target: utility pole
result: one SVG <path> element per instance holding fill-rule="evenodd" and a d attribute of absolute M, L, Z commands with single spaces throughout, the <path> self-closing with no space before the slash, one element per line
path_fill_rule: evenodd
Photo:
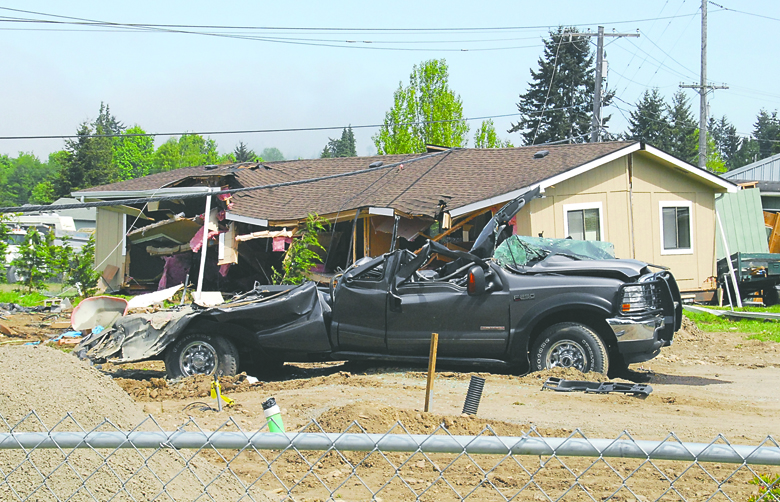
<path fill-rule="evenodd" d="M 602 94 L 603 67 L 605 62 L 603 58 L 604 54 L 604 37 L 639 37 L 639 33 L 621 33 L 604 33 L 604 26 L 598 26 L 598 33 L 570 33 L 570 38 L 582 36 L 585 37 L 597 36 L 597 47 L 595 75 L 595 83 L 593 105 L 593 114 L 591 128 L 591 142 L 596 142 L 600 141 L 601 120 Z"/>
<path fill-rule="evenodd" d="M 702 11 L 701 26 L 701 61 L 700 84 L 680 84 L 680 88 L 689 88 L 696 89 L 700 96 L 699 146 L 698 167 L 705 169 L 707 156 L 707 94 L 716 89 L 728 89 L 727 85 L 707 85 L 707 6 L 708 0 L 702 0 L 701 13 Z"/>

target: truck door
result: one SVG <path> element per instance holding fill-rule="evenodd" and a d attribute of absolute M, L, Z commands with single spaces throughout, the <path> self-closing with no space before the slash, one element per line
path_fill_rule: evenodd
<path fill-rule="evenodd" d="M 338 350 L 386 353 L 386 311 L 388 283 L 385 277 L 386 259 L 381 257 L 367 264 L 366 268 L 353 275 L 349 270 L 341 280 L 336 292 L 333 309 L 332 335 L 336 333 Z"/>
<path fill-rule="evenodd" d="M 387 330 L 388 350 L 391 354 L 427 356 L 429 351 L 431 335 L 434 331 L 439 334 L 438 353 L 444 357 L 468 357 L 501 358 L 506 351 L 509 329 L 509 308 L 508 293 L 501 291 L 490 292 L 477 296 L 469 296 L 465 288 L 449 282 L 430 281 L 426 282 L 411 282 L 397 287 L 397 295 L 401 298 L 400 305 L 387 311 Z"/>

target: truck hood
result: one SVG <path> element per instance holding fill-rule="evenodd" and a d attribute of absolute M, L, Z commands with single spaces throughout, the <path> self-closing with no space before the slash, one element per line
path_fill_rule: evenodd
<path fill-rule="evenodd" d="M 523 270 L 527 274 L 553 274 L 576 275 L 617 278 L 626 281 L 633 280 L 644 274 L 649 272 L 646 263 L 631 259 L 620 259 L 586 260 L 573 258 L 563 255 L 551 255 L 545 259 Z"/>

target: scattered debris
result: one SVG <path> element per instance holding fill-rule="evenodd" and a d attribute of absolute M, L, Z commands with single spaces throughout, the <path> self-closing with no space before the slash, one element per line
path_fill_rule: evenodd
<path fill-rule="evenodd" d="M 127 299 L 107 296 L 97 296 L 83 300 L 73 311 L 71 315 L 71 324 L 74 329 L 79 330 L 84 330 L 91 329 L 99 325 L 106 326 L 112 326 L 115 321 L 120 317 L 126 314 L 128 305 Z"/>
<path fill-rule="evenodd" d="M 573 392 L 578 391 L 588 393 L 604 393 L 617 392 L 637 396 L 647 397 L 653 390 L 650 385 L 642 384 L 615 382 L 598 382 L 567 380 L 554 377 L 550 377 L 544 384 L 542 390 L 552 390 L 562 392 Z"/>
<path fill-rule="evenodd" d="M 153 292 L 136 296 L 129 300 L 127 304 L 127 310 L 138 308 L 148 307 L 156 304 L 160 304 L 167 300 L 171 299 L 184 285 L 180 283 L 179 285 Z"/>

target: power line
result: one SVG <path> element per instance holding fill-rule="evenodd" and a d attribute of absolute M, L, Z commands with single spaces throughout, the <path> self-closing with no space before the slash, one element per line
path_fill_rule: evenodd
<path fill-rule="evenodd" d="M 400 33 L 406 32 L 417 33 L 460 32 L 480 32 L 547 29 L 557 28 L 557 25 L 502 26 L 496 27 L 467 27 L 437 28 L 382 28 L 360 27 L 331 27 L 257 26 L 204 25 L 168 24 L 138 23 L 127 23 L 111 22 L 88 19 L 5 7 L 0 7 L 1 10 L 73 20 L 85 24 L 120 26 L 135 28 L 192 29 L 254 30 L 261 31 L 304 31 L 323 32 L 327 31 L 340 32 L 377 32 Z M 688 14 L 662 17 L 614 21 L 606 21 L 610 24 L 621 24 L 647 22 L 684 17 L 689 16 Z M 591 26 L 606 23 L 603 21 L 568 25 L 566 26 Z M 27 22 L 37 22 L 46 23 L 51 21 L 31 19 Z"/>
<path fill-rule="evenodd" d="M 725 11 L 729 11 L 755 17 L 776 21 L 780 21 L 780 18 L 777 18 L 765 15 L 752 13 L 735 9 L 729 8 L 710 0 L 708 3 L 720 8 Z"/>
<path fill-rule="evenodd" d="M 241 130 L 228 130 L 177 132 L 135 133 L 75 135 L 39 135 L 17 136 L 0 136 L 0 140 L 30 140 L 53 139 L 75 139 L 84 137 L 91 138 L 134 137 L 176 136 L 193 135 L 215 135 L 269 133 L 290 132 L 303 132 L 337 130 L 341 130 L 347 127 L 354 129 L 378 128 L 386 126 L 382 124 L 372 124 L 341 126 L 308 127 L 292 128 Z M 461 122 L 528 115 L 542 114 L 548 111 L 564 110 L 577 107 L 577 105 L 563 107 L 551 108 L 537 112 L 504 114 L 444 120 L 396 123 L 392 124 L 398 126 L 418 125 L 442 123 Z"/>

